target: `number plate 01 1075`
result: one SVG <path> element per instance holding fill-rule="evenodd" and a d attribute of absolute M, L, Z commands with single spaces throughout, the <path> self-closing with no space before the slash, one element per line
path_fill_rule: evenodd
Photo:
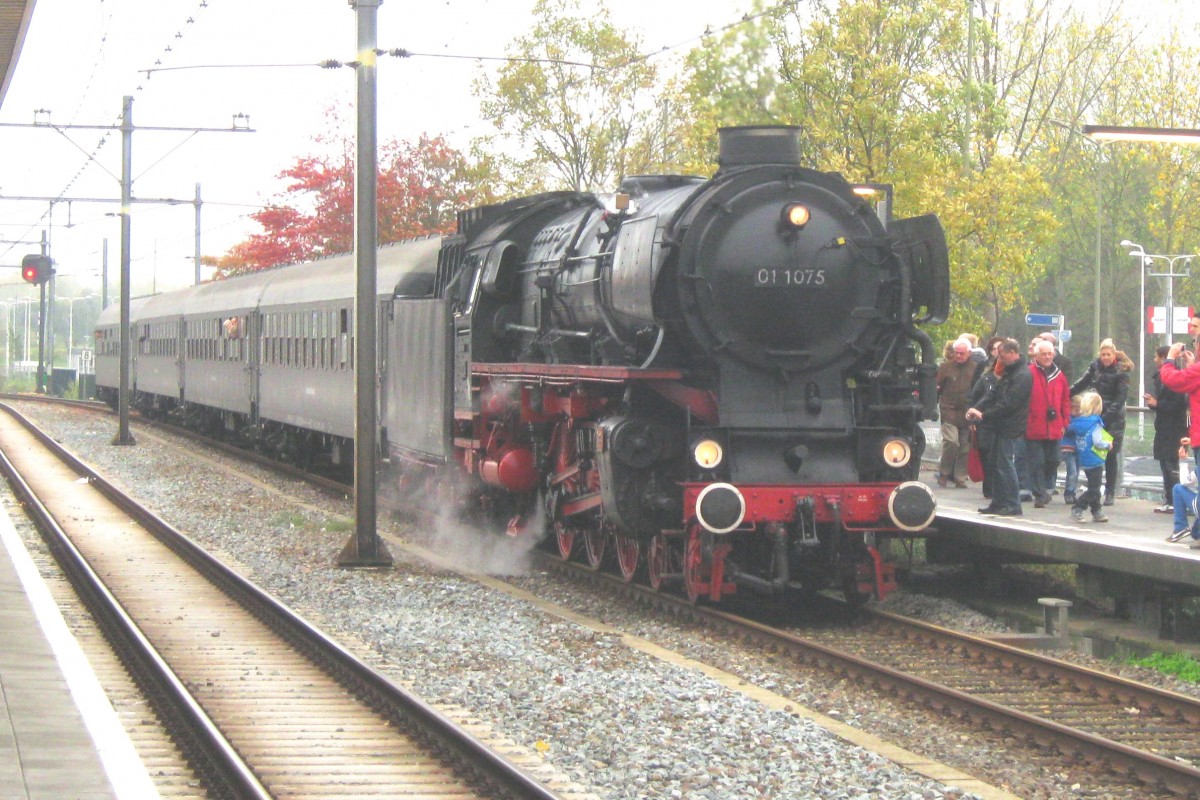
<path fill-rule="evenodd" d="M 796 287 L 821 288 L 826 285 L 826 273 L 824 269 L 797 269 L 764 268 L 754 271 L 754 287 Z"/>

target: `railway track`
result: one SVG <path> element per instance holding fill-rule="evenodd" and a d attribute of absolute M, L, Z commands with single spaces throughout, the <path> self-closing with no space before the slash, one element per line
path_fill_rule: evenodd
<path fill-rule="evenodd" d="M 559 796 L 481 744 L 470 733 L 379 674 L 135 503 L 32 426 L 7 405 L 0 411 L 0 466 L 92 613 L 115 646 L 213 796 L 242 798 L 391 796 L 551 798 Z"/>
<path fill-rule="evenodd" d="M 1126 796 L 1200 797 L 1200 701 L 984 639 L 868 609 L 860 613 L 858 621 L 833 628 L 790 630 L 687 602 L 684 598 L 652 590 L 546 553 L 538 561 L 539 568 L 567 574 L 675 618 L 689 620 L 794 659 L 795 663 L 844 677 L 960 719 L 965 725 L 1015 736 L 1040 754 L 1067 763 L 1083 761 L 1133 787 Z"/>
<path fill-rule="evenodd" d="M 865 607 L 841 625 L 797 628 L 763 623 L 729 612 L 693 605 L 685 599 L 628 583 L 618 576 L 595 572 L 589 566 L 545 554 L 537 566 L 593 583 L 664 614 L 721 631 L 726 635 L 793 658 L 794 662 L 902 697 L 914 704 L 956 717 L 969 725 L 1017 737 L 1042 752 L 1056 752 L 1063 763 L 1082 760 L 1117 778 L 1133 781 L 1147 793 L 1188 798 L 1200 798 L 1200 700 L 999 643 Z"/>

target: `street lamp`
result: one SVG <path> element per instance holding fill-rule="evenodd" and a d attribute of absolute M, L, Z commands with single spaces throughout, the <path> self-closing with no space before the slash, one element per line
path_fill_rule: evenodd
<path fill-rule="evenodd" d="M 69 298 L 65 298 L 69 305 L 69 332 L 68 336 L 67 363 L 68 369 L 71 365 L 71 352 L 73 348 L 73 309 L 74 303 L 83 300 L 88 300 L 95 299 L 97 295 L 85 295 L 79 297 Z"/>
<path fill-rule="evenodd" d="M 1174 327 L 1173 282 L 1176 277 L 1189 277 L 1193 254 L 1172 255 L 1156 254 L 1147 254 L 1141 245 L 1126 239 L 1119 244 L 1123 247 L 1131 249 L 1129 255 L 1138 258 L 1141 289 L 1140 295 L 1139 352 L 1139 405 L 1145 396 L 1145 374 L 1146 354 L 1145 345 L 1146 317 L 1145 280 L 1148 268 L 1152 270 L 1156 262 L 1165 262 L 1168 268 L 1165 272 L 1149 272 L 1150 277 L 1167 277 L 1167 286 L 1165 316 L 1165 344 L 1170 345 L 1173 337 Z M 1183 272 L 1175 272 L 1176 262 L 1182 262 Z M 1141 415 L 1139 415 L 1139 435 L 1141 432 Z"/>
<path fill-rule="evenodd" d="M 1145 310 L 1145 284 L 1146 268 L 1153 262 L 1146 255 L 1142 246 L 1125 239 L 1119 244 L 1123 247 L 1136 249 L 1128 254 L 1138 258 L 1140 281 L 1139 324 L 1139 340 L 1138 363 L 1139 379 L 1138 402 L 1139 407 L 1145 400 L 1145 332 L 1146 327 Z M 1139 412 L 1139 440 L 1143 439 L 1144 429 L 1144 414 Z"/>
<path fill-rule="evenodd" d="M 1109 142 L 1149 142 L 1184 145 L 1200 145 L 1200 130 L 1195 129 L 1122 126 L 1083 125 L 1081 129 L 1083 136 L 1099 145 Z M 1170 272 L 1173 273 L 1174 259 L 1186 258 L 1189 265 L 1191 256 L 1154 256 L 1149 257 L 1170 259 Z M 1173 274 L 1168 283 L 1168 314 L 1172 314 L 1171 303 L 1173 286 Z M 1096 315 L 1098 320 L 1099 297 L 1098 272 L 1097 274 L 1096 301 Z M 1170 343 L 1172 320 L 1168 315 L 1167 339 Z M 1098 256 L 1101 246 L 1098 232 L 1097 243 Z"/>
<path fill-rule="evenodd" d="M 11 327 L 11 315 L 10 308 L 20 304 L 20 301 L 5 301 L 0 304 L 4 309 L 4 337 L 5 341 L 4 358 L 4 373 L 6 381 L 10 377 L 11 367 L 10 341 L 12 332 Z"/>

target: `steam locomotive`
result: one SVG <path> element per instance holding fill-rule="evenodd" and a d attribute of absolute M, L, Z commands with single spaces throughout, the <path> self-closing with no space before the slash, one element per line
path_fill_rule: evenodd
<path fill-rule="evenodd" d="M 457 233 L 385 246 L 379 252 L 380 451 L 389 479 L 402 491 L 469 508 L 512 533 L 541 532 L 564 559 L 580 557 L 595 569 L 613 561 L 626 581 L 644 575 L 653 588 L 680 587 L 692 600 L 717 602 L 736 592 L 838 589 L 854 601 L 883 596 L 896 586 L 894 569 L 879 551 L 885 538 L 918 535 L 935 516 L 935 496 L 916 477 L 924 444 L 919 421 L 936 416 L 935 347 L 919 325 L 944 321 L 949 303 L 948 253 L 936 216 L 890 220 L 890 203 L 873 204 L 839 175 L 802 168 L 796 128 L 750 127 L 721 130 L 719 171 L 710 179 L 670 175 L 627 178 L 613 196 L 558 191 L 460 212 Z M 292 460 L 353 464 L 353 262 L 343 255 L 138 300 L 133 313 L 133 407 L 254 444 Z M 102 397 L 115 404 L 119 377 L 116 310 L 108 309 L 97 324 L 97 385 Z"/>

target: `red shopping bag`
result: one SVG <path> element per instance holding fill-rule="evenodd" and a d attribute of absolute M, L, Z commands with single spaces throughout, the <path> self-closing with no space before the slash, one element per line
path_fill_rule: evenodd
<path fill-rule="evenodd" d="M 984 475 L 984 470 L 980 454 L 975 442 L 976 439 L 974 430 L 972 429 L 967 468 L 969 479 L 974 482 L 982 482 Z"/>

